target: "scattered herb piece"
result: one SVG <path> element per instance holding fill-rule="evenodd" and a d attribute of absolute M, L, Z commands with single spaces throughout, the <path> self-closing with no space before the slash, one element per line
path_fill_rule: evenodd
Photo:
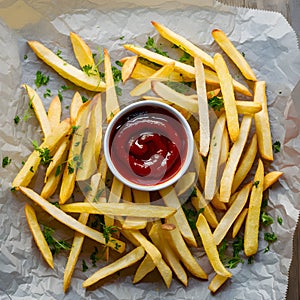
<path fill-rule="evenodd" d="M 32 165 L 30 168 L 30 172 L 34 173 L 34 170 Z"/>
<path fill-rule="evenodd" d="M 61 54 L 62 52 L 59 48 L 56 52 L 56 55 L 60 58 L 62 59 Z"/>
<path fill-rule="evenodd" d="M 10 192 L 15 192 L 16 191 L 16 187 L 12 187 L 10 190 L 12 191 Z"/>
<path fill-rule="evenodd" d="M 74 173 L 74 168 L 70 162 L 69 161 L 67 166 L 68 168 L 68 174 L 70 174 Z"/>
<path fill-rule="evenodd" d="M 17 124 L 19 123 L 20 119 L 20 118 L 17 114 L 14 119 L 14 123 Z"/>
<path fill-rule="evenodd" d="M 267 207 L 268 203 L 268 199 L 266 198 L 262 200 L 261 209 L 263 209 Z"/>
<path fill-rule="evenodd" d="M 46 89 L 46 91 L 43 96 L 45 97 L 43 98 L 50 97 L 52 96 L 51 91 L 50 89 Z"/>
<path fill-rule="evenodd" d="M 88 97 L 87 99 L 86 97 L 82 95 L 81 99 L 82 97 L 82 100 L 83 104 L 84 103 L 88 101 Z"/>
<path fill-rule="evenodd" d="M 281 226 L 283 222 L 283 219 L 280 217 L 277 217 L 277 221 Z"/>
<path fill-rule="evenodd" d="M 109 226 L 107 226 L 103 223 L 102 222 L 102 227 L 103 235 L 105 239 L 105 242 L 107 245 L 110 240 L 111 242 L 111 235 L 116 232 L 118 231 L 118 227 L 113 225 Z"/>
<path fill-rule="evenodd" d="M 12 159 L 7 156 L 3 158 L 2 163 L 2 167 L 4 168 L 11 163 L 12 160 L 10 160 Z"/>
<path fill-rule="evenodd" d="M 90 258 L 92 262 L 92 266 L 95 267 L 96 267 L 96 262 L 100 259 L 97 255 L 99 252 L 97 247 L 95 245 L 94 247 L 94 251 L 91 253 Z"/>
<path fill-rule="evenodd" d="M 82 260 L 82 271 L 85 272 L 88 270 L 88 267 L 85 261 L 86 260 Z"/>
<path fill-rule="evenodd" d="M 26 55 L 25 53 L 23 57 L 25 61 L 28 57 L 27 54 Z"/>
<path fill-rule="evenodd" d="M 258 181 L 255 181 L 253 184 L 257 189 L 260 182 Z"/>
<path fill-rule="evenodd" d="M 38 71 L 37 70 L 36 75 L 35 83 L 37 87 L 38 88 L 43 85 L 47 85 L 47 84 L 49 81 L 49 76 L 47 76 L 40 71 Z"/>
<path fill-rule="evenodd" d="M 281 152 L 280 151 L 281 145 L 280 141 L 275 141 L 272 146 L 273 146 L 273 149 L 275 153 Z"/>
<path fill-rule="evenodd" d="M 273 218 L 271 216 L 264 212 L 262 212 L 260 218 L 263 225 L 267 226 L 273 224 Z"/>
<path fill-rule="evenodd" d="M 264 240 L 271 243 L 275 242 L 277 239 L 277 237 L 275 233 L 273 232 L 271 233 L 268 232 L 264 233 Z"/>
<path fill-rule="evenodd" d="M 254 260 L 254 256 L 253 255 L 249 257 L 248 260 L 248 264 L 252 264 Z"/>
<path fill-rule="evenodd" d="M 91 65 L 86 65 L 82 66 L 82 71 L 88 75 L 89 76 L 98 74 L 97 73 L 97 69 L 92 67 Z"/>
<path fill-rule="evenodd" d="M 46 148 L 40 148 L 37 142 L 38 141 L 33 140 L 32 143 L 34 147 L 34 149 L 40 153 L 41 163 L 42 164 L 46 166 L 49 165 L 52 160 L 53 157 L 50 155 L 50 151 L 49 148 L 45 147 Z"/>
<path fill-rule="evenodd" d="M 124 35 L 122 36 L 119 37 L 120 40 L 124 40 L 125 36 Z"/>
<path fill-rule="evenodd" d="M 215 96 L 211 98 L 208 101 L 209 106 L 214 110 L 216 111 L 220 111 L 224 106 L 224 102 L 222 97 Z"/>
<path fill-rule="evenodd" d="M 153 38 L 149 37 L 148 38 L 144 47 L 145 48 L 149 50 L 151 50 L 158 54 L 168 57 L 169 57 L 167 53 L 167 52 L 164 51 L 159 48 L 158 47 Z"/>
<path fill-rule="evenodd" d="M 115 60 L 116 65 L 120 66 L 118 67 L 123 67 L 123 63 L 121 61 L 117 60 L 116 62 Z"/>
<path fill-rule="evenodd" d="M 71 245 L 67 242 L 63 240 L 59 240 L 54 237 L 53 235 L 55 231 L 55 230 L 47 226 L 43 225 L 43 233 L 47 243 L 49 243 L 48 244 L 53 255 L 57 254 L 62 250 L 68 250 L 68 252 L 71 248 Z"/>
<path fill-rule="evenodd" d="M 53 202 L 49 202 L 58 208 L 60 208 L 59 202 L 57 201 Z"/>
<path fill-rule="evenodd" d="M 241 52 L 242 56 L 245 57 L 245 53 L 243 52 Z"/>
<path fill-rule="evenodd" d="M 179 58 L 179 62 L 186 63 L 190 61 L 191 57 L 191 55 L 189 53 L 185 52 L 184 52 L 182 56 Z"/>
<path fill-rule="evenodd" d="M 61 172 L 61 165 L 58 165 L 55 172 L 55 177 L 57 177 Z"/>

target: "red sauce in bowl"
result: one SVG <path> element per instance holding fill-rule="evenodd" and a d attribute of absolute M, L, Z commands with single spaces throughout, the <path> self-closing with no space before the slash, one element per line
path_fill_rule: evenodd
<path fill-rule="evenodd" d="M 184 127 L 176 117 L 164 108 L 160 107 L 155 107 L 145 105 L 126 113 L 115 125 L 112 131 L 109 142 L 110 153 L 111 159 L 115 167 L 122 176 L 130 181 L 140 185 L 156 185 L 165 182 L 174 176 L 180 169 L 185 160 L 187 152 L 187 136 Z"/>

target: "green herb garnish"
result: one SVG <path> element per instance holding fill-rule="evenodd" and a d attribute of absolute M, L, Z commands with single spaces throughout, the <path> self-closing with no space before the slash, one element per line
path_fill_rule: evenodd
<path fill-rule="evenodd" d="M 50 151 L 49 148 L 45 147 L 46 148 L 40 148 L 37 142 L 38 141 L 33 140 L 32 143 L 34 147 L 34 149 L 40 153 L 41 163 L 42 164 L 46 166 L 49 165 L 52 160 L 53 156 L 50 155 Z"/>
<path fill-rule="evenodd" d="M 85 261 L 86 260 L 82 260 L 82 271 L 85 272 L 88 270 L 88 267 Z"/>
<path fill-rule="evenodd" d="M 11 163 L 12 160 L 7 156 L 3 158 L 2 163 L 2 167 L 4 168 Z"/>
<path fill-rule="evenodd" d="M 211 108 L 216 111 L 220 111 L 223 107 L 224 109 L 224 102 L 222 97 L 215 96 L 213 97 L 209 99 L 208 98 L 208 103 Z"/>
<path fill-rule="evenodd" d="M 20 122 L 20 118 L 17 114 L 14 119 L 14 123 L 17 124 Z"/>
<path fill-rule="evenodd" d="M 149 37 L 148 38 L 144 47 L 145 48 L 149 50 L 153 51 L 158 54 L 168 57 L 169 57 L 167 53 L 167 52 L 164 51 L 159 48 L 158 47 L 153 38 Z"/>
<path fill-rule="evenodd" d="M 36 75 L 35 83 L 37 87 L 38 88 L 43 85 L 47 85 L 47 84 L 49 81 L 49 76 L 47 76 L 40 71 L 38 71 L 37 70 Z"/>
<path fill-rule="evenodd" d="M 280 217 L 277 217 L 277 221 L 281 226 L 283 222 L 283 219 Z"/>
<path fill-rule="evenodd" d="M 260 182 L 260 181 L 255 181 L 253 184 L 257 189 L 259 184 Z"/>
<path fill-rule="evenodd" d="M 52 96 L 51 91 L 50 89 L 46 89 L 46 91 L 43 96 L 45 97 L 43 98 L 50 97 Z"/>
<path fill-rule="evenodd" d="M 273 218 L 271 216 L 264 212 L 262 212 L 260 216 L 260 219 L 263 225 L 267 226 L 273 224 Z"/>
<path fill-rule="evenodd" d="M 275 141 L 272 146 L 273 146 L 273 149 L 275 153 L 276 153 L 280 152 L 281 146 L 281 145 L 280 141 Z"/>

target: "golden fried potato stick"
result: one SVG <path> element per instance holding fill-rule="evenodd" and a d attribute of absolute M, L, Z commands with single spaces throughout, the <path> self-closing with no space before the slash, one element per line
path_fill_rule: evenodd
<path fill-rule="evenodd" d="M 196 173 L 194 172 L 187 172 L 177 181 L 174 187 L 177 195 L 180 196 L 187 192 L 189 190 L 194 186 L 196 178 Z"/>
<path fill-rule="evenodd" d="M 262 110 L 254 115 L 255 127 L 258 140 L 258 146 L 259 152 L 262 158 L 273 162 L 273 154 L 272 139 L 270 127 L 269 117 L 267 104 L 266 87 L 266 81 L 257 81 L 254 86 L 254 102 L 258 103 L 262 105 Z"/>
<path fill-rule="evenodd" d="M 241 156 L 246 143 L 251 126 L 252 122 L 252 115 L 244 115 L 239 132 L 238 138 L 231 148 L 228 160 L 225 167 L 221 180 L 220 189 L 220 200 L 224 202 L 228 202 L 231 194 L 232 185 L 235 173 Z"/>
<path fill-rule="evenodd" d="M 13 181 L 12 186 L 18 188 L 19 185 L 26 186 L 30 183 L 37 170 L 41 160 L 40 153 L 35 149 L 28 158 L 22 168 L 16 176 Z M 70 125 L 70 119 L 66 119 L 62 121 L 55 131 L 51 133 L 39 147 L 39 148 L 43 149 L 44 148 L 49 148 L 50 152 L 54 150 L 56 146 L 65 136 L 69 134 L 71 128 Z"/>
<path fill-rule="evenodd" d="M 111 240 L 106 244 L 105 238 L 102 233 L 89 227 L 82 224 L 72 217 L 68 215 L 60 209 L 43 198 L 33 190 L 27 187 L 19 186 L 19 190 L 25 195 L 39 205 L 43 210 L 49 214 L 54 218 L 72 229 L 85 235 L 94 240 L 115 250 L 120 253 L 124 252 L 125 248 L 125 243 L 117 239 Z"/>
<path fill-rule="evenodd" d="M 172 271 L 168 265 L 164 261 L 160 252 L 155 245 L 150 242 L 144 235 L 139 232 L 141 231 L 134 230 L 129 231 L 132 235 L 140 244 L 145 250 L 150 257 L 160 273 L 167 287 L 169 288 L 172 280 Z"/>
<path fill-rule="evenodd" d="M 219 245 L 222 241 L 224 237 L 225 237 L 231 226 L 239 215 L 247 202 L 248 198 L 252 185 L 252 183 L 249 183 L 246 185 L 239 191 L 235 200 L 231 205 L 222 218 L 213 233 L 214 238 L 217 245 Z"/>
<path fill-rule="evenodd" d="M 173 187 L 171 186 L 160 190 L 159 191 L 160 194 L 163 199 L 164 203 L 168 206 L 176 209 L 177 210 L 174 216 L 174 219 L 176 220 L 179 229 L 186 242 L 191 246 L 197 247 L 197 243 L 193 233 L 190 227 L 179 200 Z"/>
<path fill-rule="evenodd" d="M 153 271 L 156 267 L 150 255 L 148 253 L 140 264 L 136 271 L 134 276 L 133 283 L 135 284 L 139 282 L 148 274 Z"/>
<path fill-rule="evenodd" d="M 205 185 L 205 181 L 206 173 L 205 175 L 206 170 L 204 162 L 202 157 L 197 149 L 197 146 L 195 145 L 194 144 L 193 160 L 195 168 L 195 172 L 196 171 L 198 176 L 198 180 L 200 184 L 200 185 L 203 189 Z"/>
<path fill-rule="evenodd" d="M 211 281 L 208 287 L 209 290 L 214 293 L 228 280 L 228 277 L 225 277 L 218 274 L 216 274 Z"/>
<path fill-rule="evenodd" d="M 199 151 L 202 156 L 206 157 L 208 153 L 209 149 L 210 141 L 210 129 L 209 110 L 207 96 L 205 78 L 204 68 L 200 57 L 195 56 L 194 60 L 195 74 L 196 89 L 197 95 L 198 109 L 199 123 L 200 143 L 200 147 Z"/>
<path fill-rule="evenodd" d="M 69 152 L 67 161 L 64 170 L 60 191 L 59 198 L 59 204 L 63 204 L 68 201 L 72 194 L 74 190 L 76 177 L 77 169 L 81 167 L 82 161 L 82 157 L 81 152 L 85 129 L 91 101 L 87 101 L 80 107 L 77 116 L 75 123 L 72 127 L 72 134 Z"/>
<path fill-rule="evenodd" d="M 201 210 L 203 210 L 203 214 L 207 220 L 209 224 L 212 228 L 216 228 L 217 227 L 219 222 L 218 221 L 215 213 L 210 204 L 208 200 L 204 199 L 201 192 L 197 186 L 195 186 L 195 188 L 196 196 L 191 197 L 191 202 L 193 206 L 196 210 L 198 212 Z"/>
<path fill-rule="evenodd" d="M 233 194 L 238 188 L 243 181 L 244 180 L 251 169 L 257 154 L 257 136 L 258 135 L 254 134 L 248 146 L 244 155 L 241 160 L 234 176 L 231 192 Z"/>
<path fill-rule="evenodd" d="M 223 51 L 225 52 L 238 68 L 247 80 L 256 81 L 256 77 L 253 71 L 244 57 L 236 48 L 223 31 L 219 29 L 215 29 L 212 31 L 212 35 L 214 39 Z"/>
<path fill-rule="evenodd" d="M 264 184 L 263 189 L 264 191 L 277 181 L 283 174 L 283 172 L 279 171 L 274 171 L 267 173 L 264 178 Z"/>
<path fill-rule="evenodd" d="M 136 248 L 122 257 L 110 264 L 100 269 L 87 279 L 83 282 L 82 287 L 86 288 L 92 285 L 100 280 L 117 272 L 134 264 L 144 257 L 144 253 L 145 255 L 145 250 L 141 246 Z"/>
<path fill-rule="evenodd" d="M 239 126 L 238 115 L 235 98 L 233 86 L 232 79 L 225 61 L 221 54 L 217 53 L 214 56 L 216 72 L 220 81 L 220 85 L 223 98 L 224 102 L 224 105 L 226 116 L 227 125 L 230 138 L 233 143 L 238 139 L 239 133 Z"/>
<path fill-rule="evenodd" d="M 154 21 L 150 22 L 160 34 L 161 35 L 165 38 L 171 42 L 176 45 L 184 51 L 194 57 L 198 56 L 204 64 L 213 69 L 214 69 L 214 65 L 213 58 L 208 54 L 183 37 L 161 24 Z"/>
<path fill-rule="evenodd" d="M 222 140 L 225 126 L 226 119 L 225 118 L 225 114 L 222 114 L 218 119 L 214 127 L 210 143 L 210 149 L 207 161 L 206 168 L 205 187 L 204 191 L 205 195 L 205 199 L 209 200 L 213 199 L 217 189 L 217 185 L 218 167 L 222 144 Z"/>
<path fill-rule="evenodd" d="M 45 138 L 47 138 L 51 133 L 51 128 L 44 105 L 37 92 L 31 87 L 25 84 L 21 85 L 27 92 L 30 100 L 29 101 L 33 108 L 38 121 L 43 132 Z"/>
<path fill-rule="evenodd" d="M 169 229 L 165 229 L 167 227 L 162 227 L 164 228 L 163 236 L 165 237 L 172 248 L 178 256 L 180 260 L 187 269 L 191 274 L 198 278 L 205 279 L 209 278 L 205 272 L 198 263 L 187 246 L 179 230 L 179 227 L 174 217 L 167 218 L 167 223 L 171 225 L 171 224 L 175 225 L 174 227 Z"/>
<path fill-rule="evenodd" d="M 81 68 L 84 69 L 85 67 L 89 67 L 90 69 L 90 73 L 89 71 L 90 76 L 93 76 L 100 80 L 100 75 L 97 66 L 96 66 L 92 52 L 90 48 L 82 38 L 77 34 L 73 32 L 70 32 L 70 38 L 75 56 Z"/>
<path fill-rule="evenodd" d="M 213 198 L 210 202 L 214 208 L 217 208 L 215 209 L 226 211 L 227 209 L 227 207 L 225 203 L 221 201 L 220 200 L 220 195 L 217 191 L 217 194 L 216 192 Z"/>
<path fill-rule="evenodd" d="M 151 228 L 149 235 L 152 241 L 162 254 L 167 263 L 173 271 L 179 280 L 186 286 L 187 286 L 188 282 L 187 274 L 182 266 L 178 257 L 171 247 L 170 245 L 164 237 L 163 232 L 164 234 L 164 230 L 162 229 L 162 225 L 160 221 L 156 221 Z"/>
<path fill-rule="evenodd" d="M 249 207 L 245 225 L 244 242 L 244 249 L 245 255 L 250 256 L 254 255 L 257 251 L 258 247 L 258 239 L 260 220 L 260 215 L 262 199 L 263 195 L 264 177 L 264 167 L 263 163 L 260 158 L 258 164 L 255 176 L 249 202 Z"/>
<path fill-rule="evenodd" d="M 241 227 L 243 224 L 248 212 L 248 208 L 244 208 L 235 221 L 233 225 L 232 232 L 232 238 L 235 238 L 238 233 L 239 232 Z"/>
<path fill-rule="evenodd" d="M 95 172 L 97 168 L 100 152 L 102 141 L 102 106 L 101 97 L 99 93 L 93 100 L 91 104 L 92 108 L 91 109 L 86 142 L 83 146 L 83 150 L 82 155 L 83 159 L 80 168 L 78 168 L 76 175 L 76 181 L 83 181 L 89 179 Z"/>
<path fill-rule="evenodd" d="M 68 289 L 70 285 L 73 273 L 81 251 L 85 236 L 85 235 L 75 231 L 72 245 L 67 262 L 64 273 L 64 291 L 65 293 Z M 92 202 L 96 195 L 98 186 L 101 178 L 101 175 L 98 173 L 91 177 L 91 189 L 85 199 L 86 202 Z M 89 217 L 89 213 L 81 213 L 79 216 L 78 221 L 84 225 L 86 225 L 88 221 Z"/>
<path fill-rule="evenodd" d="M 169 64 L 173 62 L 175 65 L 175 71 L 176 71 L 183 76 L 185 81 L 195 80 L 195 71 L 194 67 L 177 61 L 173 59 L 169 58 L 153 52 L 142 47 L 141 47 L 128 44 L 123 46 L 124 48 L 148 60 L 157 64 L 162 65 Z M 208 69 L 204 69 L 205 75 L 206 83 L 219 86 L 219 80 L 217 74 L 213 71 Z M 247 87 L 233 79 L 232 81 L 235 91 L 248 96 L 252 96 L 252 94 Z M 139 75 L 134 76 L 134 71 L 132 75 L 134 78 L 139 79 L 138 76 L 145 78 L 140 69 L 139 71 Z M 186 77 L 189 78 L 191 79 L 186 79 Z M 147 77 L 149 73 L 147 73 Z M 182 79 L 178 81 L 182 81 Z M 181 75 L 179 78 L 180 79 Z"/>
<path fill-rule="evenodd" d="M 119 102 L 115 88 L 115 84 L 112 71 L 111 62 L 110 56 L 107 50 L 108 49 L 104 49 L 104 66 L 105 72 L 106 92 L 106 100 L 105 104 L 106 114 L 107 123 L 109 123 L 111 120 L 120 110 Z"/>
<path fill-rule="evenodd" d="M 39 58 L 52 68 L 60 75 L 64 78 L 67 79 L 76 85 L 91 91 L 97 92 L 98 91 L 104 91 L 106 87 L 105 83 L 97 78 L 90 76 L 86 73 L 79 69 L 69 64 L 61 58 L 38 41 L 28 41 L 28 43 L 31 48 Z"/>
<path fill-rule="evenodd" d="M 47 115 L 49 123 L 50 123 L 51 130 L 55 130 L 58 125 L 60 124 L 61 120 L 62 107 L 61 102 L 58 96 L 54 96 L 49 106 Z"/>
<path fill-rule="evenodd" d="M 137 96 L 141 96 L 141 95 L 146 93 L 151 90 L 151 83 L 153 80 L 160 81 L 168 81 L 171 73 L 174 69 L 174 63 L 170 63 L 172 64 L 167 64 L 163 66 L 150 77 L 145 80 L 139 84 L 132 90 L 131 90 L 130 94 L 132 97 Z"/>
<path fill-rule="evenodd" d="M 222 276 L 229 277 L 233 276 L 232 275 L 229 271 L 227 271 L 220 259 L 218 250 L 213 235 L 209 226 L 203 214 L 199 214 L 196 224 L 196 227 L 199 233 L 204 249 L 209 260 L 211 265 L 216 273 Z"/>
<path fill-rule="evenodd" d="M 27 203 L 26 202 L 25 209 L 25 213 L 28 224 L 33 237 L 37 245 L 37 246 L 48 265 L 53 269 L 54 267 L 53 256 L 45 238 L 43 234 L 37 219 L 36 214 L 32 206 Z"/>
<path fill-rule="evenodd" d="M 127 59 L 123 61 L 121 60 L 119 61 L 123 62 L 122 71 L 121 69 L 122 82 L 125 83 L 131 76 L 134 70 L 138 60 L 138 56 L 136 55 L 134 56 L 128 57 Z"/>
<path fill-rule="evenodd" d="M 72 126 L 75 126 L 76 121 L 78 113 L 80 108 L 83 104 L 82 98 L 79 92 L 77 90 L 73 95 L 70 107 L 70 114 L 71 122 Z"/>

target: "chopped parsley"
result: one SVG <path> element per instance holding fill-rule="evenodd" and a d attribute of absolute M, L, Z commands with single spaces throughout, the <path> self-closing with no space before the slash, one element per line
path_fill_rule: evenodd
<path fill-rule="evenodd" d="M 38 71 L 37 70 L 36 75 L 35 83 L 37 87 L 38 88 L 43 85 L 47 85 L 49 81 L 49 76 L 47 76 L 40 71 Z"/>
<path fill-rule="evenodd" d="M 85 261 L 86 260 L 82 260 L 82 271 L 85 272 L 88 270 L 88 267 Z"/>
<path fill-rule="evenodd" d="M 57 254 L 62 250 L 67 250 L 67 251 L 71 250 L 71 245 L 67 242 L 63 240 L 59 240 L 54 237 L 53 235 L 55 231 L 55 230 L 47 226 L 43 225 L 43 234 L 48 245 L 53 255 Z"/>
<path fill-rule="evenodd" d="M 58 96 L 61 102 L 63 101 L 63 99 L 62 92 L 68 90 L 72 88 L 72 87 L 64 85 L 62 85 L 60 89 L 58 91 Z"/>
<path fill-rule="evenodd" d="M 69 161 L 67 165 L 68 170 L 68 174 L 70 174 L 74 173 L 74 169 L 75 170 L 71 163 Z"/>
<path fill-rule="evenodd" d="M 144 48 L 148 49 L 149 50 L 153 51 L 158 54 L 168 57 L 169 57 L 167 53 L 168 52 L 166 52 L 159 48 L 158 47 L 153 38 L 149 37 L 148 38 L 145 44 Z"/>
<path fill-rule="evenodd" d="M 98 72 L 96 68 L 97 67 L 93 68 L 93 66 L 88 64 L 89 65 L 86 65 L 82 66 L 82 71 L 88 75 L 88 76 L 92 76 L 97 74 Z"/>
<path fill-rule="evenodd" d="M 7 156 L 3 158 L 2 163 L 2 167 L 4 168 L 10 164 L 12 160 L 10 160 L 12 159 Z"/>
<path fill-rule="evenodd" d="M 260 182 L 260 181 L 255 181 L 253 184 L 257 189 L 259 184 Z"/>
<path fill-rule="evenodd" d="M 84 103 L 88 101 L 88 97 L 87 99 L 86 97 L 82 95 L 81 97 L 82 99 L 83 104 Z"/>
<path fill-rule="evenodd" d="M 17 114 L 14 119 L 14 123 L 17 124 L 20 122 L 20 118 Z"/>
<path fill-rule="evenodd" d="M 55 172 L 55 177 L 57 177 L 61 172 L 61 165 L 58 165 Z"/>
<path fill-rule="evenodd" d="M 45 147 L 46 148 L 40 148 L 37 142 L 38 141 L 33 140 L 32 143 L 34 147 L 34 149 L 40 153 L 41 163 L 42 164 L 46 166 L 49 165 L 52 160 L 53 156 L 50 155 L 50 151 L 49 148 Z"/>
<path fill-rule="evenodd" d="M 49 97 L 51 97 L 52 96 L 51 91 L 50 89 L 46 89 L 45 93 L 43 94 L 44 98 Z"/>
<path fill-rule="evenodd" d="M 107 245 L 110 240 L 111 242 L 111 235 L 116 232 L 118 231 L 118 227 L 113 225 L 109 226 L 108 226 L 103 223 L 102 226 L 103 235 L 105 240 L 105 242 Z"/>
<path fill-rule="evenodd" d="M 92 262 L 92 266 L 95 267 L 96 267 L 96 262 L 100 260 L 100 259 L 97 255 L 99 252 L 97 247 L 95 245 L 94 247 L 94 251 L 91 253 L 90 258 Z"/>
<path fill-rule="evenodd" d="M 182 56 L 179 58 L 179 62 L 186 63 L 190 61 L 191 59 L 191 55 L 189 53 L 185 52 L 184 52 Z"/>
<path fill-rule="evenodd" d="M 271 216 L 264 212 L 262 212 L 260 216 L 261 223 L 266 226 L 273 224 L 273 218 Z"/>
<path fill-rule="evenodd" d="M 275 141 L 272 146 L 273 146 L 273 149 L 275 153 L 276 153 L 280 152 L 281 146 L 281 145 L 280 141 Z"/>
<path fill-rule="evenodd" d="M 208 103 L 211 108 L 216 111 L 220 111 L 223 107 L 224 109 L 224 102 L 222 97 L 215 96 L 213 97 L 209 99 L 208 98 Z"/>
<path fill-rule="evenodd" d="M 23 57 L 25 61 L 28 57 L 27 54 L 26 55 L 25 53 Z"/>
<path fill-rule="evenodd" d="M 281 226 L 283 222 L 283 219 L 282 218 L 278 216 L 277 219 L 277 221 Z"/>
<path fill-rule="evenodd" d="M 252 264 L 254 260 L 254 256 L 253 255 L 249 257 L 248 258 L 248 264 Z"/>
<path fill-rule="evenodd" d="M 30 168 L 30 172 L 34 173 L 34 169 L 32 165 Z"/>
<path fill-rule="evenodd" d="M 62 59 L 61 54 L 62 52 L 59 48 L 56 52 L 56 55 L 60 58 Z"/>
<path fill-rule="evenodd" d="M 275 242 L 277 239 L 277 237 L 275 233 L 273 232 L 271 233 L 268 232 L 264 233 L 264 240 L 271 243 Z"/>

